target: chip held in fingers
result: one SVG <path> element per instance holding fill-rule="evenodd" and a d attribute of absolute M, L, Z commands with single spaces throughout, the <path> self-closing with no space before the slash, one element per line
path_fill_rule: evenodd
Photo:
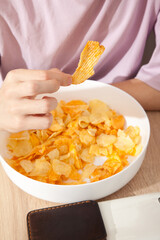
<path fill-rule="evenodd" d="M 94 67 L 97 63 L 105 49 L 105 47 L 104 46 L 99 44 L 99 42 L 95 41 L 88 41 L 81 54 L 77 69 L 76 70 L 72 76 L 72 83 L 75 84 L 79 84 L 83 82 L 89 78 L 93 75 L 94 75 Z"/>

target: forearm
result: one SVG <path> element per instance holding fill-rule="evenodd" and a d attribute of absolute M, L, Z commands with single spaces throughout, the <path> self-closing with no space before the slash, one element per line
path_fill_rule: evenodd
<path fill-rule="evenodd" d="M 160 110 L 160 91 L 157 90 L 153 88 L 141 81 L 137 79 L 131 79 L 121 82 L 112 84 L 112 85 L 121 89 L 133 96 L 142 106 L 145 110 Z"/>

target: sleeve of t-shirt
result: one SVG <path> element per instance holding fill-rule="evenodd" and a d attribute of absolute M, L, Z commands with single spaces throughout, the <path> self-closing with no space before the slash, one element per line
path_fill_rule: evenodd
<path fill-rule="evenodd" d="M 160 11 L 157 17 L 157 20 L 155 24 L 155 41 L 156 45 L 151 58 L 149 62 L 145 65 L 142 66 L 139 71 L 136 77 L 135 78 L 145 82 L 145 83 L 154 88 L 160 91 Z"/>

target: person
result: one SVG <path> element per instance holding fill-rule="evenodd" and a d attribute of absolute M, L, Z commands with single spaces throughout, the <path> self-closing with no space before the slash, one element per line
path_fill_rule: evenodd
<path fill-rule="evenodd" d="M 52 120 L 50 111 L 56 107 L 57 102 L 55 98 L 47 96 L 41 99 L 35 99 L 36 95 L 56 92 L 62 86 L 67 86 L 71 84 L 71 77 L 77 66 L 80 54 L 88 40 L 92 40 L 99 41 L 106 49 L 97 65 L 95 67 L 95 74 L 92 79 L 113 85 L 127 92 L 137 99 L 146 110 L 160 110 L 160 0 L 145 0 L 141 1 L 137 0 L 132 1 L 128 0 L 112 0 L 108 1 L 102 0 L 58 0 L 32 1 L 24 0 L 20 1 L 12 0 L 0 0 L 0 43 L 1 73 L 2 77 L 0 93 L 0 128 L 11 132 L 15 132 L 30 129 L 43 129 L 49 127 Z M 156 41 L 156 45 L 152 56 L 148 64 L 140 67 L 146 40 L 153 27 L 155 29 Z"/>

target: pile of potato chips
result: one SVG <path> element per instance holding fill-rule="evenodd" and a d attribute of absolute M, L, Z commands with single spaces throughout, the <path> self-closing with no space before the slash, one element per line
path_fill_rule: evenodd
<path fill-rule="evenodd" d="M 51 127 L 45 130 L 30 130 L 11 134 L 8 140 L 8 149 L 12 157 L 6 160 L 15 170 L 28 177 L 43 182 L 55 184 L 82 184 L 88 182 L 95 182 L 109 177 L 121 171 L 128 163 L 127 159 L 129 155 L 136 156 L 142 151 L 140 132 L 139 127 L 130 126 L 124 130 L 125 121 L 124 117 L 113 110 L 104 102 L 95 99 L 90 101 L 88 104 L 80 100 L 73 100 L 67 103 L 63 101 L 60 101 L 56 109 L 52 111 L 53 119 Z"/>

